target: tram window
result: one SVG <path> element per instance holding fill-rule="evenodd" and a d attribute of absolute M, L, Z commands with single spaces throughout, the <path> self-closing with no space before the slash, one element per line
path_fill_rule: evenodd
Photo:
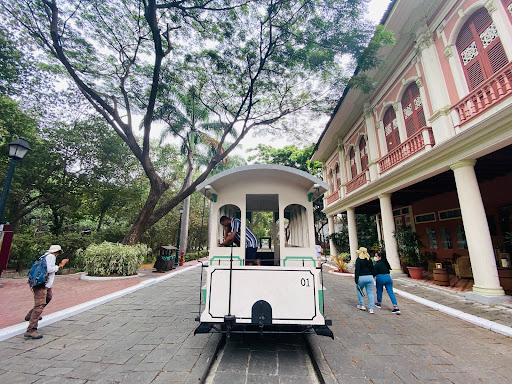
<path fill-rule="evenodd" d="M 241 219 L 241 210 L 236 205 L 228 204 L 221 207 L 220 206 L 218 218 L 220 219 L 223 215 L 231 219 L 236 218 Z M 217 225 L 218 225 L 217 239 L 219 243 L 222 243 L 227 235 L 229 234 L 229 230 L 225 228 L 218 221 Z M 233 246 L 237 247 L 240 245 L 235 242 Z"/>
<path fill-rule="evenodd" d="M 306 208 L 298 204 L 293 204 L 286 207 L 284 211 L 285 220 L 284 224 L 285 230 L 285 247 L 309 247 L 309 237 L 307 212 Z"/>

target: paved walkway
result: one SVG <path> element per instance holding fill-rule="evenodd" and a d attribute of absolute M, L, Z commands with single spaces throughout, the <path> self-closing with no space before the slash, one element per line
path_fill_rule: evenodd
<path fill-rule="evenodd" d="M 100 297 L 120 291 L 138 284 L 146 279 L 161 277 L 172 272 L 161 273 L 157 273 L 150 270 L 140 270 L 141 277 L 102 281 L 80 280 L 80 274 L 66 275 L 56 275 L 53 286 L 54 298 L 44 311 L 43 316 L 51 314 Z M 0 289 L 0 329 L 17 324 L 24 321 L 24 317 L 33 306 L 33 295 L 27 281 L 27 276 L 21 277 L 7 278 L 0 279 L 3 285 Z M 172 271 L 177 271 L 191 265 L 196 265 L 198 261 L 191 261 Z"/>
<path fill-rule="evenodd" d="M 310 336 L 317 359 L 322 363 L 320 367 L 328 383 L 460 383 L 464 384 L 481 383 L 512 383 L 512 338 L 481 328 L 409 300 L 398 297 L 398 301 L 402 314 L 398 316 L 391 313 L 392 306 L 386 292 L 383 301 L 383 309 L 375 309 L 375 315 L 356 309 L 357 299 L 353 277 L 342 277 L 324 273 L 325 284 L 329 290 L 326 296 L 326 312 L 333 320 L 332 329 L 335 335 L 335 340 Z"/>
<path fill-rule="evenodd" d="M 512 327 L 512 303 L 507 303 L 500 305 L 490 306 L 467 300 L 464 295 L 464 292 L 459 292 L 446 288 L 426 283 L 413 280 L 409 278 L 394 278 L 394 286 L 399 289 L 442 305 L 501 324 Z"/>
<path fill-rule="evenodd" d="M 0 380 L 1 384 L 20 383 L 198 383 L 219 340 L 219 335 L 192 335 L 196 322 L 200 267 L 186 272 L 69 318 L 39 329 L 44 336 L 42 340 L 25 340 L 22 335 L 0 342 Z M 326 311 L 333 320 L 334 341 L 326 337 L 309 336 L 320 367 L 328 383 L 512 383 L 512 338 L 489 331 L 398 296 L 402 316 L 391 315 L 389 299 L 385 297 L 382 310 L 377 309 L 374 315 L 356 309 L 357 302 L 353 278 L 324 273 L 327 290 Z M 236 367 L 218 365 L 223 376 L 239 380 Z M 279 371 L 269 371 L 264 382 L 275 383 Z M 274 363 L 263 356 L 260 367 Z M 248 351 L 257 351 L 254 345 L 244 346 Z M 297 367 L 302 367 L 304 363 L 296 363 Z M 250 360 L 242 366 L 250 365 Z"/>

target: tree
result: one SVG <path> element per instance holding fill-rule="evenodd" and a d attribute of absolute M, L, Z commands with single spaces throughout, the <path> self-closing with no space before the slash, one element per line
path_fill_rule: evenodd
<path fill-rule="evenodd" d="M 150 189 L 145 203 L 124 239 L 125 243 L 135 244 L 144 232 L 158 221 L 190 194 L 253 128 L 286 129 L 282 119 L 306 107 L 321 106 L 330 85 L 336 84 L 342 69 L 337 65 L 342 54 L 361 54 L 373 30 L 364 20 L 365 0 L 294 1 L 284 0 L 253 1 L 249 0 L 189 0 L 175 1 L 137 0 L 92 0 L 85 2 L 77 0 L 28 0 L 24 1 L 6 0 L 1 4 L 8 18 L 15 21 L 21 32 L 54 60 L 46 64 L 60 65 L 54 70 L 66 72 L 90 104 L 118 134 L 138 160 L 150 184 Z M 151 156 L 150 136 L 162 83 L 172 84 L 184 82 L 197 88 L 202 102 L 226 127 L 207 166 L 188 186 L 187 180 L 193 170 L 189 168 L 177 191 L 171 198 L 165 193 L 178 179 L 164 179 L 156 170 Z M 143 115 L 141 142 L 136 135 L 135 116 L 138 112 Z M 239 136 L 222 152 L 226 139 L 235 127 L 240 131 Z"/>

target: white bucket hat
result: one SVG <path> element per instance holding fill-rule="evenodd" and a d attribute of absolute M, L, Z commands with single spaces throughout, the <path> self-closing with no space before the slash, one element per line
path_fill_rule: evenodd
<path fill-rule="evenodd" d="M 62 251 L 62 249 L 60 245 L 51 245 L 49 249 L 46 251 L 49 253 L 55 253 L 60 251 L 61 253 Z"/>

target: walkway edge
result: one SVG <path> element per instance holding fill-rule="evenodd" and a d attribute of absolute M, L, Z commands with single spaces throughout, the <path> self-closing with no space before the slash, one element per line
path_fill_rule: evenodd
<path fill-rule="evenodd" d="M 93 308 L 141 289 L 161 282 L 180 274 L 201 266 L 201 262 L 197 264 L 166 275 L 141 282 L 138 284 L 128 288 L 92 300 L 69 308 L 46 315 L 44 317 L 39 323 L 40 328 L 81 313 Z M 21 334 L 26 332 L 27 322 L 22 322 L 22 323 L 1 329 L 0 330 L 0 342 Z"/>
<path fill-rule="evenodd" d="M 473 315 L 464 312 L 438 303 L 428 300 L 404 291 L 394 288 L 394 292 L 405 298 L 412 300 L 421 304 L 462 320 L 478 326 L 506 336 L 512 337 L 512 328 L 502 324 Z"/>

